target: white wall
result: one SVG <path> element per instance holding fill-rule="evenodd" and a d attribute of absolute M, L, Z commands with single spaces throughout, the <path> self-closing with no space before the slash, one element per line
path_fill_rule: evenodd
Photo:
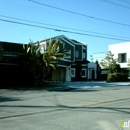
<path fill-rule="evenodd" d="M 118 58 L 118 54 L 121 53 L 125 53 L 128 55 L 126 56 L 127 62 L 130 57 L 130 42 L 124 42 L 126 43 L 113 44 L 109 45 L 109 51 L 113 52 L 111 53 L 114 54 L 114 58 Z M 128 68 L 127 63 L 128 62 L 124 63 L 119 63 L 122 69 L 123 68 Z"/>
<path fill-rule="evenodd" d="M 71 72 L 71 67 L 69 66 L 67 67 L 66 68 L 66 81 L 71 81 L 71 73 L 70 70 Z"/>
<path fill-rule="evenodd" d="M 92 79 L 92 70 L 94 70 L 95 74 L 94 73 L 95 78 L 94 76 L 95 80 L 97 77 L 96 68 L 97 70 L 97 65 L 95 63 L 91 62 L 89 63 L 88 64 L 88 79 Z"/>

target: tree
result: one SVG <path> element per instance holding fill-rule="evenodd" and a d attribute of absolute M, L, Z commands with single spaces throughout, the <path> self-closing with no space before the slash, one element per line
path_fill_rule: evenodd
<path fill-rule="evenodd" d="M 47 71 L 44 71 L 44 80 L 45 80 L 47 75 L 51 74 L 51 70 L 56 69 L 56 67 L 58 63 L 59 60 L 65 56 L 70 56 L 70 54 L 68 54 L 69 50 L 65 49 L 63 49 L 62 45 L 64 44 L 62 43 L 58 40 L 54 39 L 50 39 L 50 41 L 48 42 L 46 42 L 46 48 L 44 48 L 43 55 L 43 60 L 45 64 L 44 69 L 45 70 Z"/>
<path fill-rule="evenodd" d="M 22 65 L 23 65 L 26 71 L 30 76 L 32 80 L 31 79 L 32 83 L 34 80 L 34 84 L 37 85 L 42 84 L 49 74 L 51 74 L 51 70 L 54 69 L 56 69 L 56 66 L 58 62 L 59 59 L 65 56 L 66 56 L 68 51 L 65 49 L 60 49 L 60 46 L 63 44 L 58 40 L 52 39 L 48 42 L 46 42 L 46 49 L 45 46 L 43 51 L 42 53 L 42 48 L 41 41 L 37 42 L 39 43 L 33 43 L 31 40 L 30 43 L 27 45 L 23 45 L 23 53 L 20 57 L 22 58 L 19 58 L 21 66 Z"/>
<path fill-rule="evenodd" d="M 0 62 L 2 60 L 3 56 L 3 48 L 1 44 L 0 45 Z"/>
<path fill-rule="evenodd" d="M 45 48 L 44 49 L 43 56 L 43 60 L 47 69 L 47 72 L 50 73 L 50 69 L 56 69 L 56 64 L 57 66 L 58 60 L 59 60 L 65 56 L 70 56 L 70 54 L 68 54 L 68 51 L 70 50 L 65 49 L 61 49 L 60 47 L 63 43 L 62 44 L 59 40 L 53 39 L 50 40 L 50 41 L 46 43 L 47 47 Z"/>
<path fill-rule="evenodd" d="M 97 75 L 97 79 L 100 79 L 101 72 L 101 68 L 99 63 L 97 59 L 95 63 L 97 66 L 97 70 L 96 68 Z"/>
<path fill-rule="evenodd" d="M 109 51 L 106 57 L 100 62 L 101 66 L 105 69 L 108 69 L 111 73 L 115 72 L 119 72 L 118 71 L 120 67 L 121 66 L 117 63 L 118 61 L 118 59 L 114 59 L 114 54 L 111 53 L 111 51 Z"/>
<path fill-rule="evenodd" d="M 18 60 L 20 68 L 21 68 L 22 72 L 25 76 L 25 82 L 28 82 L 28 83 L 33 85 L 33 84 L 37 85 L 41 84 L 42 80 L 43 72 L 42 73 L 43 66 L 43 62 L 42 55 L 40 51 L 40 46 L 39 42 L 38 44 L 33 43 L 30 39 L 30 42 L 26 45 L 23 44 L 23 53 L 19 55 L 18 56 L 17 60 Z M 28 78 L 28 81 L 27 80 Z"/>

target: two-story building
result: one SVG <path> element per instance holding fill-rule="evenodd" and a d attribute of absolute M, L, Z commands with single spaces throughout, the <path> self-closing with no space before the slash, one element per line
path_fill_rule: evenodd
<path fill-rule="evenodd" d="M 64 57 L 59 60 L 57 65 L 57 69 L 52 71 L 52 80 L 55 81 L 83 81 L 92 80 L 96 79 L 96 64 L 94 63 L 90 63 L 87 59 L 87 45 L 83 43 L 69 38 L 63 35 L 59 35 L 61 36 L 53 37 L 52 39 L 54 38 L 60 41 L 61 41 L 62 45 L 59 49 L 68 49 L 69 51 L 70 56 Z M 50 40 L 51 39 L 46 39 L 48 40 L 45 40 L 40 43 L 41 45 L 41 47 L 46 45 L 46 41 Z"/>
<path fill-rule="evenodd" d="M 69 38 L 63 35 L 61 35 L 53 38 L 59 40 L 63 43 L 62 46 L 59 47 L 59 49 L 68 49 L 69 51 L 68 53 L 72 55 L 64 57 L 59 60 L 58 59 L 57 69 L 52 71 L 52 75 L 51 80 L 56 81 L 83 81 L 92 80 L 96 79 L 96 64 L 87 60 L 87 45 L 83 43 Z M 0 44 L 2 45 L 3 49 L 3 58 L 1 62 L 0 60 L 0 82 L 4 84 L 8 83 L 9 84 L 15 84 L 17 81 L 20 85 L 22 80 L 23 81 L 27 82 L 26 79 L 28 79 L 28 75 L 24 73 L 21 66 L 18 66 L 17 62 L 20 62 L 16 60 L 17 58 L 18 53 L 22 53 L 23 51 L 23 44 L 17 43 L 5 42 L 1 41 Z M 47 40 L 43 40 L 41 43 L 41 47 L 45 45 Z"/>

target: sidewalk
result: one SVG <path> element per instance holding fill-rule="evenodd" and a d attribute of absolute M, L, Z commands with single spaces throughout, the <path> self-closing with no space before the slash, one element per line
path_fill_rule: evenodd
<path fill-rule="evenodd" d="M 76 88 L 74 89 L 79 88 L 88 88 L 103 87 L 107 87 L 122 86 L 130 86 L 130 82 L 111 82 L 111 83 L 103 81 L 94 81 L 84 82 L 80 81 L 82 82 L 69 82 L 59 83 L 61 82 L 55 83 L 56 82 L 52 83 L 54 82 L 50 83 L 46 83 L 46 86 L 49 87 L 54 88 L 52 87 L 57 88 L 59 88 L 57 87 L 65 89 L 68 88 Z"/>
<path fill-rule="evenodd" d="M 94 81 L 84 82 L 80 81 L 82 82 L 63 82 L 65 83 L 59 82 L 48 82 L 43 85 L 44 86 L 26 87 L 18 87 L 10 88 L 8 89 L 17 90 L 38 90 L 53 91 L 68 91 L 76 89 L 84 89 L 93 88 L 112 87 L 130 86 L 130 82 L 114 82 L 110 83 L 103 81 Z"/>

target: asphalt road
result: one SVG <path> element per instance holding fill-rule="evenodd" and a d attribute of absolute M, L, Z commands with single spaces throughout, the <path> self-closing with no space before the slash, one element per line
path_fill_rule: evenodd
<path fill-rule="evenodd" d="M 130 86 L 120 86 L 116 85 L 111 87 L 100 87 L 86 88 L 82 87 L 69 91 L 57 91 L 35 90 L 36 89 L 31 90 L 27 90 L 23 89 L 19 90 L 0 89 L 0 130 L 119 130 L 118 124 L 120 126 L 122 119 L 126 122 L 130 120 Z M 128 128 L 124 128 L 124 130 L 129 130 L 130 128 L 129 126 Z"/>

